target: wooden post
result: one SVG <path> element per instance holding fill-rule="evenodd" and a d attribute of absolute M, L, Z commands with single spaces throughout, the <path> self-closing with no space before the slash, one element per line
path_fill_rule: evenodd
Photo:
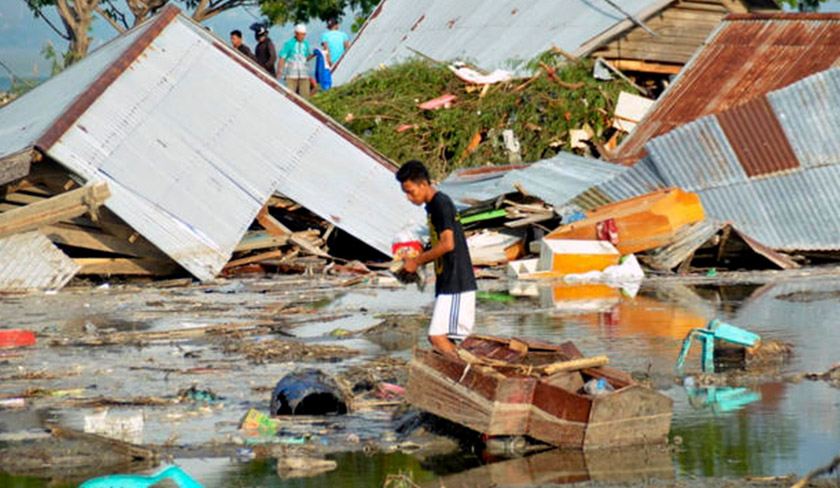
<path fill-rule="evenodd" d="M 41 227 L 77 217 L 89 212 L 94 212 L 111 195 L 106 182 L 97 182 L 72 191 L 60 194 L 48 199 L 5 212 L 0 215 L 0 238 Z"/>

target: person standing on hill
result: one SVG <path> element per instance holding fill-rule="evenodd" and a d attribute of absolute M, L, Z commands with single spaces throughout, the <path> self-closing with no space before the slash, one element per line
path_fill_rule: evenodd
<path fill-rule="evenodd" d="M 255 59 L 253 54 L 249 47 L 243 42 L 242 37 L 242 32 L 238 30 L 233 30 L 230 34 L 230 38 L 232 46 L 244 55 L 250 59 Z"/>
<path fill-rule="evenodd" d="M 406 273 L 414 273 L 420 265 L 434 261 L 436 274 L 435 293 L 436 299 L 428 335 L 433 348 L 449 356 L 458 357 L 453 338 L 463 338 L 472 332 L 475 319 L 475 293 L 477 288 L 469 251 L 461 224 L 453 202 L 447 195 L 435 189 L 430 182 L 428 170 L 421 162 L 412 160 L 399 167 L 396 177 L 409 201 L 418 206 L 425 204 L 431 241 L 431 248 L 415 257 L 405 259 L 403 268 Z"/>
<path fill-rule="evenodd" d="M 284 44 L 278 57 L 277 66 L 277 70 L 278 76 L 282 76 L 285 67 L 285 78 L 287 87 L 292 91 L 305 98 L 309 98 L 310 92 L 309 70 L 307 62 L 314 57 L 310 50 L 309 44 L 306 38 L 306 26 L 302 24 L 298 24 L 295 28 L 293 37 Z"/>
<path fill-rule="evenodd" d="M 276 76 L 275 66 L 276 56 L 277 58 L 276 51 L 274 44 L 268 36 L 268 29 L 260 24 L 255 30 L 255 36 L 258 42 L 257 46 L 255 48 L 255 58 L 258 64 L 268 71 L 272 76 Z"/>
<path fill-rule="evenodd" d="M 337 19 L 329 19 L 327 22 L 328 30 L 321 35 L 321 43 L 327 54 L 327 63 L 331 68 L 339 60 L 345 51 L 350 46 L 348 35 L 343 32 L 338 30 L 339 26 Z"/>

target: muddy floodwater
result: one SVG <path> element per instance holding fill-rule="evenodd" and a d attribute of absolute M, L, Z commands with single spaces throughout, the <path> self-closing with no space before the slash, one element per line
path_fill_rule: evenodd
<path fill-rule="evenodd" d="M 0 487 L 73 487 L 90 478 L 121 471 L 113 466 L 66 472 L 39 463 L 26 446 L 49 439 L 44 425 L 57 425 L 81 431 L 107 433 L 108 426 L 120 425 L 122 439 L 164 452 L 163 465 L 174 463 L 205 487 L 319 487 L 382 486 L 388 476 L 405 475 L 421 486 L 532 486 L 589 481 L 625 483 L 705 480 L 710 483 L 805 474 L 832 461 L 840 452 L 840 377 L 812 380 L 801 373 L 824 373 L 840 360 L 840 277 L 787 277 L 783 274 L 734 284 L 723 282 L 699 285 L 668 279 L 649 279 L 638 289 L 615 289 L 597 285 L 568 286 L 483 280 L 478 299 L 476 333 L 532 337 L 554 342 L 572 340 L 586 356 L 606 354 L 612 365 L 675 400 L 668 446 L 606 453 L 546 451 L 522 458 L 490 455 L 464 443 L 451 452 L 424 449 L 417 439 L 402 437 L 392 417 L 399 401 L 379 401 L 371 396 L 349 415 L 288 420 L 273 439 L 252 439 L 240 432 L 239 423 L 250 408 L 268 413 L 272 386 L 287 373 L 304 364 L 334 374 L 391 357 L 399 365 L 410 359 L 412 344 L 426 347 L 423 314 L 431 312 L 432 288 L 403 287 L 384 280 L 341 286 L 343 279 L 311 277 L 240 280 L 166 288 L 154 285 L 78 286 L 50 294 L 7 295 L 0 298 L 0 327 L 35 330 L 38 343 L 24 348 L 0 350 Z M 788 360 L 744 373 L 725 373 L 712 378 L 700 375 L 700 343 L 693 345 L 685 366 L 688 383 L 674 371 L 683 337 L 715 318 L 794 347 Z M 334 469 L 301 477 L 282 475 L 275 458 L 259 456 L 261 443 L 304 445 L 335 463 Z M 362 332 L 388 318 L 413 317 L 397 333 L 370 335 Z M 155 473 L 160 467 L 132 468 L 138 474 Z M 212 334 L 188 332 L 217 325 Z"/>

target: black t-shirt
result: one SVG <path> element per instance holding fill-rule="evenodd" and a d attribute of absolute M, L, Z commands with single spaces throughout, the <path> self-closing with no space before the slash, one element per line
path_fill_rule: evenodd
<path fill-rule="evenodd" d="M 435 260 L 435 270 L 436 276 L 435 295 L 460 293 L 477 289 L 470 256 L 464 233 L 454 205 L 451 199 L 439 190 L 426 206 L 432 247 L 438 243 L 440 234 L 446 230 L 452 230 L 454 239 L 454 249 Z"/>

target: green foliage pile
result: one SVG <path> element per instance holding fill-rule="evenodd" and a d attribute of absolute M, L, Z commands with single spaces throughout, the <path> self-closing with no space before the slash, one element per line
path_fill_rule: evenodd
<path fill-rule="evenodd" d="M 435 177 L 441 178 L 458 168 L 511 162 L 502 140 L 502 130 L 511 129 L 520 142 L 522 160 L 526 162 L 549 158 L 561 151 L 570 151 L 569 130 L 589 126 L 595 134 L 594 141 L 601 144 L 609 136 L 613 113 L 620 91 L 637 92 L 632 86 L 622 80 L 600 81 L 591 76 L 593 60 L 583 59 L 563 65 L 564 60 L 547 53 L 531 65 L 555 68 L 557 78 L 567 84 L 583 83 L 579 88 L 569 89 L 549 78 L 543 69 L 539 77 L 491 85 L 483 97 L 480 90 L 467 91 L 467 85 L 447 68 L 428 61 L 416 60 L 370 73 L 356 81 L 315 95 L 312 102 L 398 164 L 411 159 L 423 160 Z M 446 94 L 455 94 L 457 98 L 451 107 L 432 111 L 419 109 L 417 104 Z M 465 151 L 478 132 L 481 143 L 471 152 Z M 401 126 L 413 127 L 398 133 Z"/>

